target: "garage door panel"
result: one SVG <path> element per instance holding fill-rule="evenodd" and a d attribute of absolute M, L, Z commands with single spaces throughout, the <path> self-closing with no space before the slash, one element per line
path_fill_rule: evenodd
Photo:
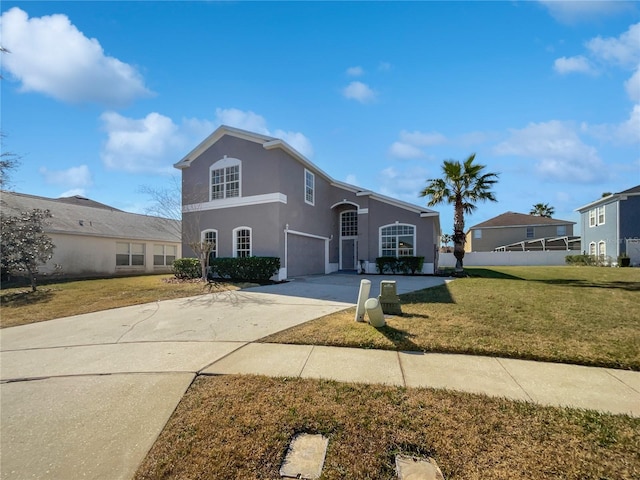
<path fill-rule="evenodd" d="M 303 275 L 320 274 L 325 274 L 325 240 L 290 234 L 288 236 L 287 273 L 288 278 Z"/>

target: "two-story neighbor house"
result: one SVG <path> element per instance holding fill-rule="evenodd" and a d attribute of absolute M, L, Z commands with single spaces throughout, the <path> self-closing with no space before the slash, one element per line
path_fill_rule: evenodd
<path fill-rule="evenodd" d="M 474 226 L 469 229 L 466 236 L 465 252 L 475 251 L 516 250 L 523 251 L 562 250 L 579 249 L 579 238 L 573 236 L 573 227 L 575 222 L 512 212 L 506 212 Z"/>
<path fill-rule="evenodd" d="M 616 262 L 619 255 L 625 254 L 631 257 L 631 265 L 640 265 L 640 184 L 627 190 L 603 197 L 577 209 L 581 216 L 581 230 L 583 250 L 588 254 L 601 257 L 610 262 Z"/>
<path fill-rule="evenodd" d="M 375 258 L 381 256 L 425 256 L 424 273 L 433 273 L 436 267 L 438 238 L 440 231 L 439 214 L 435 211 L 400 201 L 335 180 L 282 140 L 222 125 L 174 166 L 182 171 L 183 231 L 183 248 L 186 256 L 193 255 L 188 246 L 195 234 L 213 243 L 215 257 L 272 256 L 281 258 L 280 279 L 310 274 L 323 274 L 341 270 L 356 270 L 362 268 L 369 273 L 375 273 Z"/>
<path fill-rule="evenodd" d="M 161 273 L 169 273 L 174 260 L 181 257 L 182 251 L 180 221 L 165 218 L 129 213 L 80 196 L 52 198 L 2 191 L 1 201 L 3 214 L 18 215 L 22 212 L 37 209 L 51 211 L 52 217 L 45 222 L 44 232 L 52 238 L 55 247 L 52 258 L 38 270 L 43 274 L 58 273 L 63 276 L 74 277 L 110 276 Z M 55 265 L 61 266 L 61 272 L 56 271 Z"/>

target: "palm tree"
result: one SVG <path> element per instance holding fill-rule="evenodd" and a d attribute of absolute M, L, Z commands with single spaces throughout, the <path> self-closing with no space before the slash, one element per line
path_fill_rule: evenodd
<path fill-rule="evenodd" d="M 532 208 L 529 215 L 539 216 L 548 218 L 552 217 L 555 211 L 553 207 L 546 203 L 545 204 L 541 203 L 536 203 Z"/>
<path fill-rule="evenodd" d="M 454 232 L 453 236 L 454 248 L 454 255 L 457 260 L 455 270 L 457 274 L 463 274 L 463 268 L 464 246 L 466 239 L 464 231 L 464 214 L 470 214 L 477 208 L 476 203 L 480 201 L 497 201 L 491 188 L 497 181 L 498 173 L 482 173 L 486 166 L 479 164 L 474 164 L 475 154 L 471 154 L 463 163 L 455 160 L 444 160 L 442 167 L 443 178 L 427 180 L 427 185 L 419 194 L 423 197 L 429 197 L 428 206 L 433 206 L 443 203 L 454 204 Z"/>
<path fill-rule="evenodd" d="M 443 243 L 445 247 L 445 249 L 448 249 L 448 243 L 452 241 L 453 239 L 452 235 L 446 234 L 442 234 L 441 237 L 441 243 Z"/>

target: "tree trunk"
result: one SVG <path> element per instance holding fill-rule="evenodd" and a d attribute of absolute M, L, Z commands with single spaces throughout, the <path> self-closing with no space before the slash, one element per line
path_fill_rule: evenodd
<path fill-rule="evenodd" d="M 453 237 L 454 247 L 454 256 L 456 259 L 455 274 L 462 275 L 464 271 L 463 266 L 463 260 L 465 252 L 464 248 L 466 241 L 466 237 L 464 231 L 464 214 L 461 199 L 457 199 L 454 208 L 454 233 Z"/>
<path fill-rule="evenodd" d="M 30 271 L 29 270 L 30 285 L 31 283 L 32 292 L 36 292 L 37 288 L 36 287 L 36 278 L 34 273 Z"/>

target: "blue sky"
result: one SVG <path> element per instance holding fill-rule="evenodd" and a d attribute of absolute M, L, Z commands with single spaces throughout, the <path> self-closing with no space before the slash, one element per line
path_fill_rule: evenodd
<path fill-rule="evenodd" d="M 51 197 L 79 194 L 128 211 L 144 213 L 151 199 L 139 187 L 168 187 L 179 173 L 172 166 L 222 123 L 283 138 L 332 177 L 412 203 L 426 205 L 418 195 L 428 179 L 439 177 L 442 159 L 463 160 L 475 151 L 478 161 L 501 176 L 495 188 L 498 203 L 482 204 L 466 222 L 468 227 L 510 210 L 527 214 L 535 202 L 553 205 L 556 218 L 579 221 L 575 209 L 600 197 L 601 193 L 622 191 L 640 183 L 640 4 L 636 2 L 287 2 L 18 2 L 2 1 L 1 44 L 11 52 L 2 55 L 1 108 L 4 149 L 22 156 L 21 166 L 12 176 L 15 191 Z M 438 205 L 444 234 L 452 230 L 452 206 Z"/>

